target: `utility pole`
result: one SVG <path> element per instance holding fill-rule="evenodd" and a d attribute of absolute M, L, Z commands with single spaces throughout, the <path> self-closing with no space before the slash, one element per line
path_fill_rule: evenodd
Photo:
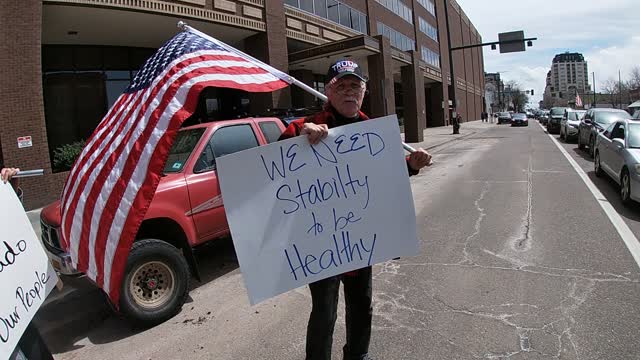
<path fill-rule="evenodd" d="M 452 112 L 450 121 L 453 122 L 453 118 L 456 117 L 457 106 L 456 97 L 456 92 L 457 82 L 455 77 L 454 66 L 454 61 L 453 57 L 451 35 L 450 28 L 449 13 L 448 9 L 449 5 L 449 0 L 444 0 L 444 10 L 446 22 L 447 40 L 448 44 L 449 66 L 450 67 L 449 72 L 451 79 L 451 87 L 449 87 L 449 98 L 452 104 Z"/>
<path fill-rule="evenodd" d="M 597 103 L 596 94 L 596 87 L 595 72 L 592 73 L 593 77 L 593 106 L 591 107 L 595 108 Z"/>
<path fill-rule="evenodd" d="M 622 109 L 622 89 L 621 74 L 621 70 L 619 70 L 619 99 L 620 109 Z"/>

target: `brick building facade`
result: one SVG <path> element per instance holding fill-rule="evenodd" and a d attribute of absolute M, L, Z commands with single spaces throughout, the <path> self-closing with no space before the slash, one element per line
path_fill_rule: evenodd
<path fill-rule="evenodd" d="M 483 39 L 455 0 L 165 0 L 6 0 L 0 13 L 0 20 L 4 25 L 0 43 L 0 92 L 5 110 L 0 115 L 0 163 L 25 169 L 45 169 L 45 177 L 23 179 L 27 209 L 42 206 L 58 197 L 68 172 L 54 164 L 54 151 L 63 145 L 85 139 L 130 80 L 144 60 L 175 33 L 177 20 L 186 20 L 191 25 L 256 57 L 322 91 L 326 69 L 331 62 L 345 57 L 360 62 L 369 77 L 369 92 L 365 100 L 365 110 L 373 117 L 396 113 L 404 124 L 407 141 L 421 141 L 424 127 L 449 125 L 450 121 L 449 96 L 450 90 L 448 32 L 453 47 L 478 43 Z M 268 94 L 243 94 L 232 91 L 210 91 L 207 97 L 219 116 L 258 115 L 272 109 L 288 109 L 318 105 L 313 97 L 295 87 Z M 483 110 L 484 64 L 480 48 L 454 51 L 455 87 L 458 111 L 465 120 L 478 119 Z M 32 136 L 32 147 L 18 148 L 17 137 Z"/>

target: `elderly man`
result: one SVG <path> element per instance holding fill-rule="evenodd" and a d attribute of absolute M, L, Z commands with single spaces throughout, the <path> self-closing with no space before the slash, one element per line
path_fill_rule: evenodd
<path fill-rule="evenodd" d="M 346 344 L 343 349 L 345 360 L 362 360 L 369 359 L 368 350 L 371 334 L 372 312 L 372 267 L 367 267 L 359 270 L 321 280 L 309 285 L 312 297 L 312 309 L 307 329 L 306 360 L 330 360 L 334 328 L 336 320 L 340 281 L 344 284 L 344 291 L 346 306 Z M 293 121 L 279 139 L 284 139 L 306 134 L 310 143 L 316 144 L 327 135 L 330 128 L 350 124 L 369 119 L 360 109 L 366 90 L 366 80 L 358 64 L 349 60 L 341 60 L 332 65 L 328 70 L 326 92 L 328 100 L 323 111 L 307 118 Z M 409 175 L 416 175 L 422 167 L 431 165 L 431 156 L 424 149 L 419 149 L 406 158 Z"/>

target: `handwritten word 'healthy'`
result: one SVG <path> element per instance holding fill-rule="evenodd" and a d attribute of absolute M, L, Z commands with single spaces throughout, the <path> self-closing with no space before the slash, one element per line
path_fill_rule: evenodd
<path fill-rule="evenodd" d="M 363 210 L 367 208 L 370 200 L 370 189 L 368 176 L 358 178 L 353 176 L 349 165 L 346 165 L 346 171 L 340 171 L 339 166 L 335 166 L 335 176 L 327 180 L 317 179 L 310 184 L 302 184 L 301 180 L 296 178 L 295 185 L 282 184 L 276 192 L 276 198 L 288 204 L 288 208 L 282 211 L 287 215 L 294 213 L 301 208 L 307 209 L 311 206 L 325 202 L 335 197 L 342 199 L 348 199 L 352 196 L 357 196 L 364 193 L 364 199 Z"/>
<path fill-rule="evenodd" d="M 280 155 L 279 159 L 267 161 L 262 154 L 261 159 L 266 172 L 271 180 L 275 180 L 276 172 L 282 179 L 286 178 L 288 173 L 293 173 L 305 167 L 310 162 L 314 157 L 320 167 L 332 164 L 338 164 L 339 156 L 355 152 L 366 151 L 371 157 L 375 157 L 385 149 L 385 144 L 381 136 L 375 133 L 354 133 L 347 139 L 347 135 L 340 135 L 332 143 L 323 141 L 316 145 L 311 145 L 313 157 L 311 160 L 298 158 L 298 156 L 303 157 L 304 155 L 298 153 L 299 144 L 292 144 L 287 147 L 281 146 L 279 149 Z M 270 162 L 270 166 L 266 164 Z"/>
<path fill-rule="evenodd" d="M 377 235 L 373 233 L 373 237 L 366 248 L 367 241 L 362 238 L 352 244 L 349 231 L 341 231 L 340 235 L 332 234 L 333 246 L 319 253 L 311 254 L 301 254 L 297 246 L 293 243 L 291 255 L 287 249 L 283 251 L 289 266 L 293 277 L 297 281 L 300 276 L 306 278 L 313 275 L 317 275 L 328 269 L 341 267 L 348 264 L 366 261 L 366 266 L 371 266 Z"/>
<path fill-rule="evenodd" d="M 50 279 L 50 276 L 46 273 L 40 273 L 36 270 L 35 274 L 36 280 L 31 287 L 24 289 L 21 287 L 16 288 L 16 298 L 18 302 L 9 313 L 8 316 L 0 316 L 0 341 L 5 344 L 9 341 L 12 331 L 17 327 L 21 320 L 20 309 L 24 309 L 24 313 L 28 313 L 35 304 L 36 298 L 40 301 L 43 301 L 46 293 L 46 285 Z"/>

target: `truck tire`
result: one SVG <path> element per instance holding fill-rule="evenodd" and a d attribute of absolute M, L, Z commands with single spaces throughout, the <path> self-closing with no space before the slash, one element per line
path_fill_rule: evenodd
<path fill-rule="evenodd" d="M 186 300 L 189 289 L 190 276 L 189 267 L 185 258 L 179 249 L 164 241 L 153 239 L 145 239 L 134 243 L 128 257 L 123 280 L 121 285 L 120 308 L 121 312 L 136 326 L 147 327 L 161 323 L 171 318 L 179 312 Z"/>

